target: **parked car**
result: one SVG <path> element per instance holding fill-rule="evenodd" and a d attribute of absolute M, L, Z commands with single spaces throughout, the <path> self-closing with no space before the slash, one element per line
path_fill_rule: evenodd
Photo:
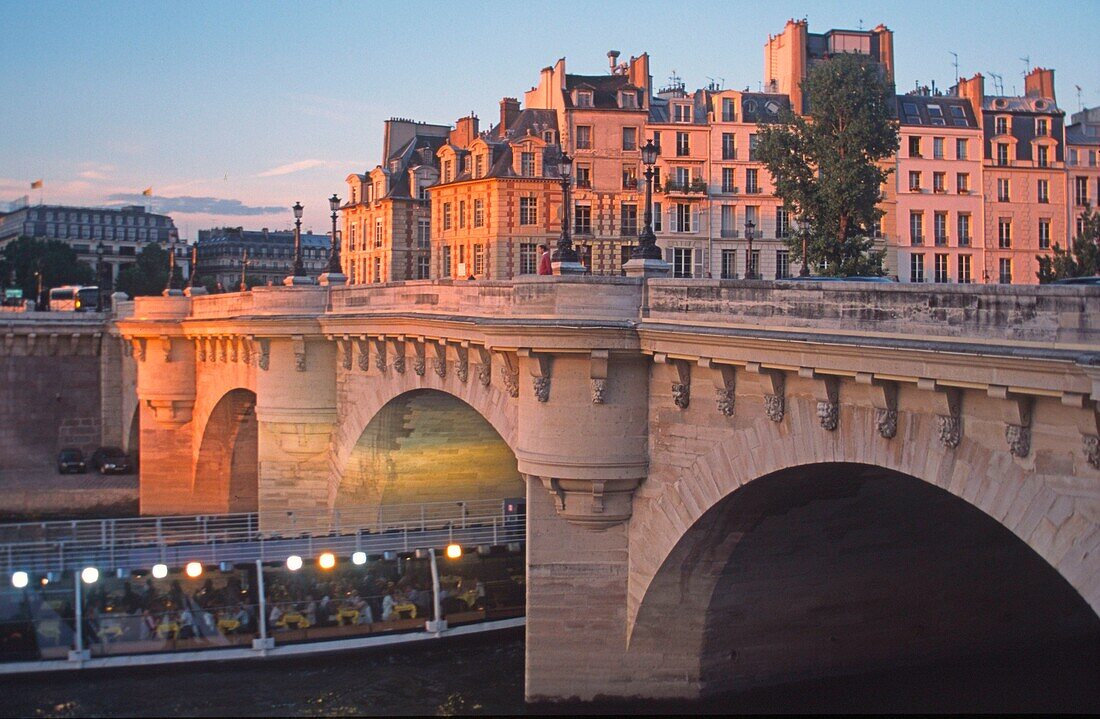
<path fill-rule="evenodd" d="M 86 473 L 87 467 L 82 451 L 77 448 L 66 448 L 59 451 L 57 462 L 58 473 L 63 474 L 72 472 L 79 473 Z"/>
<path fill-rule="evenodd" d="M 117 447 L 100 447 L 91 455 L 90 465 L 102 474 L 116 473 L 125 474 L 133 471 L 133 465 L 128 455 Z"/>

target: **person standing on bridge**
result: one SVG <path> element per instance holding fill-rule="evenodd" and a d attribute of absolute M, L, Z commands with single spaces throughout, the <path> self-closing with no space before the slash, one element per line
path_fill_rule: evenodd
<path fill-rule="evenodd" d="M 539 246 L 541 253 L 538 264 L 537 271 L 537 275 L 552 275 L 551 256 L 549 250 L 549 246 L 546 242 Z"/>

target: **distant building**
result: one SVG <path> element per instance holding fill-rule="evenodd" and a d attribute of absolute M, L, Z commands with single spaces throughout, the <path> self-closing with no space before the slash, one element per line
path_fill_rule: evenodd
<path fill-rule="evenodd" d="M 167 250 L 169 243 L 179 243 L 179 237 L 171 216 L 149 213 L 144 206 L 127 206 L 116 208 L 103 208 L 55 205 L 35 205 L 0 214 L 0 249 L 22 235 L 44 240 L 58 240 L 71 246 L 80 258 L 96 269 L 101 245 L 104 274 L 110 269 L 110 284 L 116 279 L 120 270 L 133 263 L 137 254 L 149 244 L 157 244 Z M 187 246 L 176 244 L 177 259 L 185 277 L 188 276 L 189 252 Z"/>
<path fill-rule="evenodd" d="M 1082 232 L 1081 214 L 1088 207 L 1096 208 L 1100 200 L 1100 107 L 1085 109 L 1071 116 L 1071 122 L 1065 129 L 1067 153 L 1066 167 L 1067 171 L 1067 183 L 1066 194 L 1067 198 L 1069 241 Z"/>
<path fill-rule="evenodd" d="M 257 279 L 263 284 L 269 283 L 278 285 L 293 271 L 294 255 L 294 232 L 290 230 L 272 232 L 265 228 L 256 232 L 237 227 L 200 230 L 197 242 L 197 278 L 213 277 L 227 291 L 237 291 L 241 279 L 242 261 L 247 250 L 246 276 Z M 303 232 L 301 236 L 303 263 L 307 275 L 316 278 L 327 266 L 330 243 L 330 236 Z"/>

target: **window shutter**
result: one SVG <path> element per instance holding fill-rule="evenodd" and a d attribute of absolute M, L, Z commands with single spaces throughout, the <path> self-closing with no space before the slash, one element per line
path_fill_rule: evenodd
<path fill-rule="evenodd" d="M 673 250 L 671 247 L 666 247 L 664 253 L 665 251 L 665 260 L 668 264 L 672 265 L 674 263 Z"/>
<path fill-rule="evenodd" d="M 699 217 L 699 210 L 691 210 L 691 226 L 690 230 L 693 232 L 698 232 L 700 228 Z"/>
<path fill-rule="evenodd" d="M 702 278 L 706 276 L 703 271 L 704 261 L 704 250 L 700 248 L 693 249 L 693 278 Z"/>

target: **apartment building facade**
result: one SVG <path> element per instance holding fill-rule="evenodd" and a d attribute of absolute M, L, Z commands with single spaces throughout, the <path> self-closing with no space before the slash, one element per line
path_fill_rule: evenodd
<path fill-rule="evenodd" d="M 1081 215 L 1087 208 L 1096 208 L 1100 202 L 1100 107 L 1085 109 L 1071 116 L 1071 123 L 1066 126 L 1066 173 L 1067 227 L 1070 241 L 1083 231 Z"/>

